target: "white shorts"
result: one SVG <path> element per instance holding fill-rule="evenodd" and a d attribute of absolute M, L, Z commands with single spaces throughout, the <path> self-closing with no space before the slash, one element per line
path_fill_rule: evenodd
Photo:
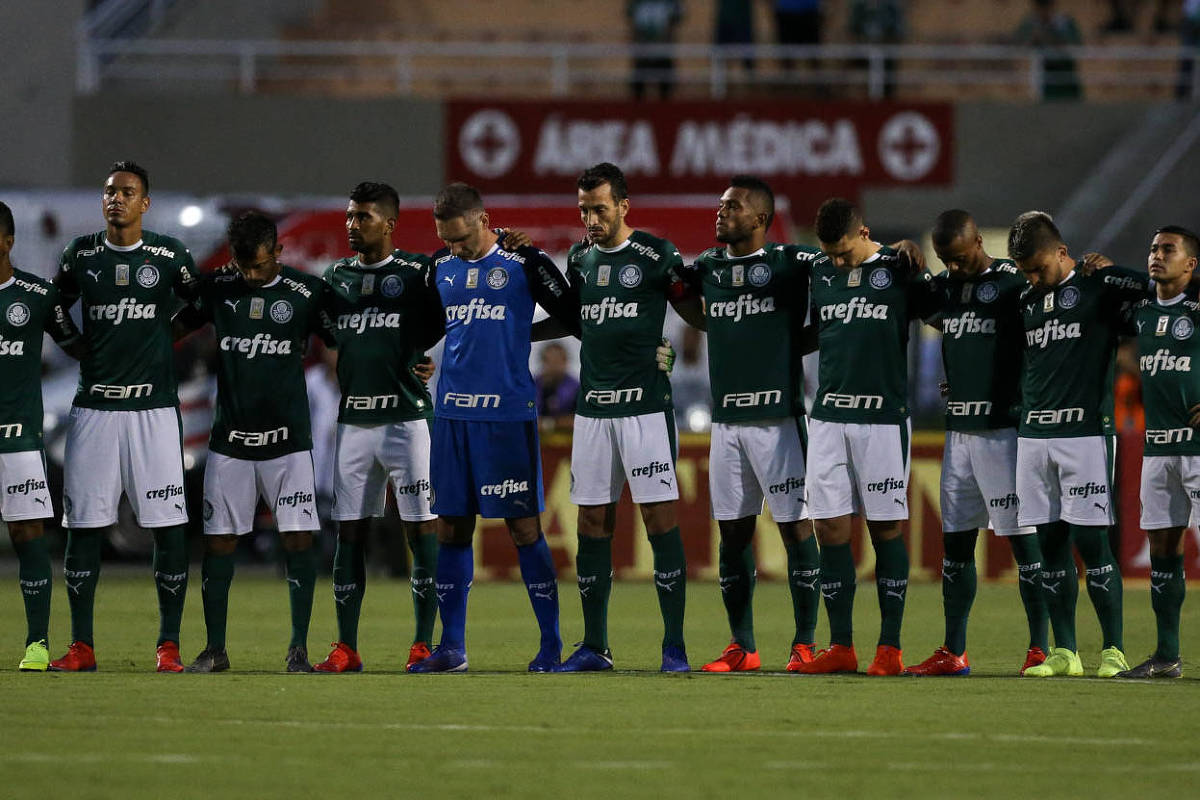
<path fill-rule="evenodd" d="M 63 525 L 69 528 L 105 527 L 117 523 L 120 497 L 124 490 L 139 525 L 147 529 L 185 524 L 188 519 L 184 496 L 180 416 L 175 407 L 133 411 L 119 410 L 115 411 L 73 407 L 70 413 L 65 447 Z"/>
<path fill-rule="evenodd" d="M 1200 455 L 1180 455 L 1176 456 L 1144 456 L 1142 465 L 1140 491 L 1141 505 L 1140 527 L 1144 530 L 1156 530 L 1175 527 L 1187 527 L 1192 519 L 1200 520 Z"/>
<path fill-rule="evenodd" d="M 629 483 L 633 502 L 640 504 L 677 500 L 679 495 L 675 467 L 677 437 L 673 414 L 668 412 L 654 412 L 630 417 L 598 418 L 576 416 L 572 444 L 570 501 L 581 506 L 607 505 L 618 501 L 625 483 Z"/>
<path fill-rule="evenodd" d="M 716 422 L 712 424 L 709 464 L 710 501 L 712 517 L 717 520 L 733 520 L 758 515 L 762 510 L 764 497 L 775 521 L 779 523 L 795 522 L 809 517 L 805 496 L 805 435 L 803 418 L 780 418 L 761 422 L 731 423 Z"/>
<path fill-rule="evenodd" d="M 828 519 L 857 513 L 871 521 L 895 521 L 908 519 L 907 493 L 910 465 L 911 421 L 898 424 L 841 423 L 811 419 L 809 425 L 809 444 L 807 456 L 807 483 L 809 512 L 813 519 Z"/>
<path fill-rule="evenodd" d="M 47 482 L 43 452 L 35 450 L 6 453 L 0 453 L 0 518 L 7 522 L 15 522 L 53 517 L 53 512 Z"/>
<path fill-rule="evenodd" d="M 373 425 L 338 424 L 335 448 L 334 490 L 335 498 L 332 519 L 340 521 L 356 520 L 384 516 L 387 484 L 391 480 L 401 520 L 413 522 L 429 521 L 437 517 L 430 511 L 430 438 L 429 423 L 423 419 Z"/>
<path fill-rule="evenodd" d="M 1072 524 L 1090 526 L 1108 526 L 1114 523 L 1111 492 L 1111 467 L 1115 453 L 1115 438 L 1097 435 L 1084 437 L 1046 438 L 1018 437 L 1016 485 L 1020 504 L 1018 523 L 1023 526 L 1039 525 L 1061 520 Z"/>
<path fill-rule="evenodd" d="M 316 512 L 313 462 L 311 451 L 301 451 L 266 460 L 245 460 L 210 452 L 205 468 L 203 514 L 205 535 L 239 535 L 251 532 L 259 496 L 270 507 L 280 532 L 318 531 L 320 527 Z"/>
<path fill-rule="evenodd" d="M 1022 535 L 1036 533 L 1034 527 L 1021 527 L 1018 523 L 1018 496 L 1016 491 L 1017 441 L 1016 428 L 965 432 L 949 430 L 946 434 L 941 475 L 941 510 L 943 531 L 950 532 L 966 531 L 989 527 L 999 536 Z"/>

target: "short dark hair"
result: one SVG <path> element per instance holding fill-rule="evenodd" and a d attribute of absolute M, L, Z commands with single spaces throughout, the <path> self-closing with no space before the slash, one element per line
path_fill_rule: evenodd
<path fill-rule="evenodd" d="M 227 228 L 227 238 L 233 254 L 239 258 L 252 258 L 260 246 L 265 246 L 272 251 L 277 243 L 277 229 L 272 219 L 260 211 L 250 210 L 242 213 L 231 220 Z"/>
<path fill-rule="evenodd" d="M 351 191 L 349 199 L 357 203 L 375 203 L 394 216 L 399 214 L 399 197 L 397 191 L 391 186 L 385 183 L 367 181 L 358 183 Z"/>
<path fill-rule="evenodd" d="M 602 162 L 584 170 L 577 182 L 577 188 L 586 191 L 591 191 L 606 183 L 610 186 L 611 193 L 615 202 L 628 198 L 628 189 L 625 177 L 620 168 L 609 162 Z"/>
<path fill-rule="evenodd" d="M 148 196 L 150 188 L 150 183 L 147 170 L 137 163 L 131 160 L 121 160 L 113 163 L 108 171 L 108 177 L 118 172 L 128 172 L 137 176 L 140 180 L 143 186 L 143 192 Z"/>
<path fill-rule="evenodd" d="M 769 184 L 756 176 L 744 174 L 739 174 L 732 177 L 729 182 L 730 187 L 746 189 L 767 214 L 765 227 L 769 229 L 773 221 L 775 208 L 774 201 L 774 194 Z"/>
<path fill-rule="evenodd" d="M 834 243 L 839 241 L 863 224 L 863 216 L 857 205 L 848 199 L 835 197 L 825 200 L 818 210 L 816 218 L 816 230 L 819 241 L 827 243 Z"/>
<path fill-rule="evenodd" d="M 1061 233 L 1048 213 L 1040 211 L 1028 211 L 1018 216 L 1011 227 L 1008 238 L 1008 256 L 1015 260 L 1025 260 L 1044 250 L 1063 245 Z"/>
<path fill-rule="evenodd" d="M 435 219 L 444 221 L 460 217 L 464 217 L 477 211 L 481 212 L 485 209 L 481 196 L 477 189 L 465 183 L 459 182 L 454 182 L 443 188 L 435 197 L 433 213 Z"/>
<path fill-rule="evenodd" d="M 13 214 L 9 206 L 0 201 L 0 236 L 15 236 L 15 226 Z"/>
<path fill-rule="evenodd" d="M 936 219 L 931 234 L 931 238 L 934 245 L 941 248 L 947 247 L 956 239 L 965 234 L 974 223 L 974 219 L 970 213 L 961 209 L 952 209 L 942 212 Z"/>
<path fill-rule="evenodd" d="M 1168 234 L 1177 235 L 1181 237 L 1183 241 L 1183 249 L 1188 257 L 1196 257 L 1200 256 L 1200 238 L 1197 234 L 1190 230 L 1181 226 L 1173 225 L 1159 227 L 1154 234 Z"/>

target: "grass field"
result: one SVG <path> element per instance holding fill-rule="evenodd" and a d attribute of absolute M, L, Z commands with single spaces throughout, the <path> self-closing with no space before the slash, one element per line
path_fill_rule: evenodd
<path fill-rule="evenodd" d="M 528 675 L 523 668 L 536 649 L 536 632 L 523 587 L 506 583 L 477 584 L 472 594 L 468 631 L 469 675 L 413 676 L 400 673 L 412 629 L 407 583 L 377 579 L 368 584 L 360 642 L 366 673 L 343 676 L 279 674 L 288 639 L 284 582 L 264 573 L 239 575 L 233 586 L 229 648 L 233 671 L 218 675 L 157 675 L 152 672 L 157 613 L 149 573 L 110 570 L 101 580 L 97 606 L 97 674 L 18 674 L 24 625 L 14 585 L 0 611 L 0 797 L 280 797 L 759 797 L 791 795 L 826 797 L 1015 797 L 1049 793 L 1062 797 L 1190 796 L 1200 780 L 1200 662 L 1186 662 L 1183 681 L 1117 682 L 1086 678 L 1039 681 L 1013 677 L 1025 653 L 1024 622 L 1014 585 L 983 585 L 973 614 L 969 650 L 975 673 L 967 679 L 805 678 L 771 672 L 734 676 L 657 674 L 660 621 L 650 583 L 618 583 L 614 590 L 610 635 L 619 671 L 601 675 Z M 689 586 L 688 651 L 696 667 L 719 652 L 727 638 L 717 585 L 697 582 Z M 766 671 L 782 669 L 790 641 L 790 603 L 784 583 L 761 583 L 757 591 L 758 640 Z M 911 587 L 904 633 L 908 661 L 920 661 L 941 641 L 940 592 L 936 583 Z M 1153 625 L 1145 586 L 1126 589 L 1126 646 L 1131 662 L 1153 650 Z M 856 634 L 862 669 L 870 659 L 879 620 L 870 584 L 859 587 Z M 320 581 L 309 651 L 318 661 L 334 628 L 328 579 Z M 185 661 L 204 646 L 199 581 L 193 580 L 184 625 Z M 1080 602 L 1081 652 L 1090 671 L 1096 666 L 1100 640 L 1085 595 Z M 69 638 L 61 579 L 55 587 L 51 651 L 57 657 Z M 573 587 L 563 587 L 563 632 L 569 643 L 581 633 L 581 619 Z M 1185 608 L 1184 653 L 1200 644 L 1200 617 Z"/>

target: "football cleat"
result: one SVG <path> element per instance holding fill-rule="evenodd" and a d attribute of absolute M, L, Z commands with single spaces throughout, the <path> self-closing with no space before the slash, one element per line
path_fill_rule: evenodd
<path fill-rule="evenodd" d="M 435 647 L 429 656 L 408 668 L 410 673 L 433 673 L 464 672 L 468 670 L 467 656 L 464 649 L 449 648 L 441 645 Z"/>
<path fill-rule="evenodd" d="M 1170 659 L 1165 659 L 1152 655 L 1147 660 L 1136 666 L 1118 673 L 1116 677 L 1132 679 L 1165 678 L 1180 678 L 1182 674 L 1182 662 L 1180 658 Z"/>
<path fill-rule="evenodd" d="M 287 673 L 310 673 L 314 671 L 312 664 L 310 663 L 306 647 L 302 646 L 296 646 L 289 648 L 285 660 Z"/>
<path fill-rule="evenodd" d="M 870 676 L 896 676 L 901 674 L 904 669 L 901 649 L 887 645 L 878 645 L 875 657 L 865 673 Z"/>
<path fill-rule="evenodd" d="M 329 673 L 362 672 L 363 665 L 358 653 L 343 642 L 337 642 L 332 644 L 334 648 L 326 660 L 313 666 L 313 672 Z"/>
<path fill-rule="evenodd" d="M 41 672 L 47 670 L 50 660 L 46 640 L 41 640 L 28 644 L 23 658 L 19 663 L 18 667 L 19 671 Z"/>
<path fill-rule="evenodd" d="M 411 645 L 407 661 L 405 667 L 406 672 L 414 664 L 426 658 L 431 654 L 431 650 L 427 643 L 419 640 Z"/>
<path fill-rule="evenodd" d="M 528 665 L 528 672 L 542 673 L 555 672 L 560 665 L 561 659 L 561 644 L 550 648 L 543 647 Z"/>
<path fill-rule="evenodd" d="M 1082 664 L 1077 653 L 1068 649 L 1055 647 L 1050 652 L 1043 663 L 1029 667 L 1024 670 L 1023 675 L 1029 677 L 1080 676 L 1084 673 Z"/>
<path fill-rule="evenodd" d="M 965 652 L 960 656 L 954 654 L 945 647 L 939 647 L 929 658 L 917 665 L 904 669 L 902 674 L 916 676 L 965 676 L 970 674 L 969 661 Z"/>
<path fill-rule="evenodd" d="M 53 671 L 89 672 L 96 671 L 97 667 L 93 647 L 83 642 L 74 641 L 69 645 L 68 650 L 64 656 L 49 663 L 48 670 Z"/>
<path fill-rule="evenodd" d="M 705 665 L 701 669 L 706 672 L 734 672 L 759 670 L 762 662 L 757 651 L 748 651 L 735 642 L 731 642 L 724 650 L 719 658 Z"/>
<path fill-rule="evenodd" d="M 1027 652 L 1026 658 L 1024 663 L 1020 670 L 1020 675 L 1024 675 L 1028 668 L 1042 664 L 1046 659 L 1046 655 L 1042 648 L 1037 646 L 1032 646 Z"/>
<path fill-rule="evenodd" d="M 553 668 L 554 672 L 568 673 L 575 672 L 594 672 L 610 670 L 613 668 L 613 659 L 610 649 L 597 650 L 581 642 L 575 651 L 565 661 Z"/>
<path fill-rule="evenodd" d="M 660 668 L 660 672 L 665 672 L 682 673 L 691 671 L 686 652 L 685 647 L 674 645 L 663 646 L 662 653 L 662 659 Z"/>
<path fill-rule="evenodd" d="M 210 648 L 206 647 L 184 671 L 188 673 L 212 673 L 225 671 L 230 669 L 230 661 L 224 648 Z"/>
<path fill-rule="evenodd" d="M 814 659 L 813 644 L 794 643 L 792 646 L 789 659 L 785 669 L 789 672 L 794 672 L 799 671 L 801 665 L 811 663 Z"/>
<path fill-rule="evenodd" d="M 1118 648 L 1114 647 L 1106 648 L 1101 651 L 1101 662 L 1097 672 L 1097 677 L 1104 678 L 1116 677 L 1120 673 L 1130 669 L 1129 665 L 1122 651 Z"/>
<path fill-rule="evenodd" d="M 853 647 L 839 644 L 831 644 L 829 648 L 821 650 L 813 657 L 812 661 L 799 664 L 796 668 L 789 671 L 801 674 L 830 674 L 857 673 L 858 665 L 856 653 Z"/>
<path fill-rule="evenodd" d="M 181 661 L 178 644 L 172 641 L 165 641 L 156 648 L 156 672 L 163 673 L 182 673 L 185 668 Z"/>

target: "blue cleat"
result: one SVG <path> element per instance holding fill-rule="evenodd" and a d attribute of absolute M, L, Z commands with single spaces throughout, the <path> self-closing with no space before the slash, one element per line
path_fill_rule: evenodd
<path fill-rule="evenodd" d="M 686 650 L 681 646 L 676 646 L 672 645 L 663 647 L 662 656 L 661 672 L 691 672 L 690 667 L 687 657 Z"/>
<path fill-rule="evenodd" d="M 614 666 L 610 649 L 598 650 L 581 643 L 578 648 L 566 661 L 554 668 L 554 672 L 587 672 L 611 670 Z"/>
<path fill-rule="evenodd" d="M 451 648 L 438 645 L 429 656 L 415 663 L 407 668 L 409 673 L 436 673 L 465 672 L 469 669 L 465 649 Z"/>
<path fill-rule="evenodd" d="M 543 647 L 529 664 L 528 669 L 529 672 L 541 673 L 556 672 L 560 666 L 561 654 L 561 644 L 550 648 Z"/>

